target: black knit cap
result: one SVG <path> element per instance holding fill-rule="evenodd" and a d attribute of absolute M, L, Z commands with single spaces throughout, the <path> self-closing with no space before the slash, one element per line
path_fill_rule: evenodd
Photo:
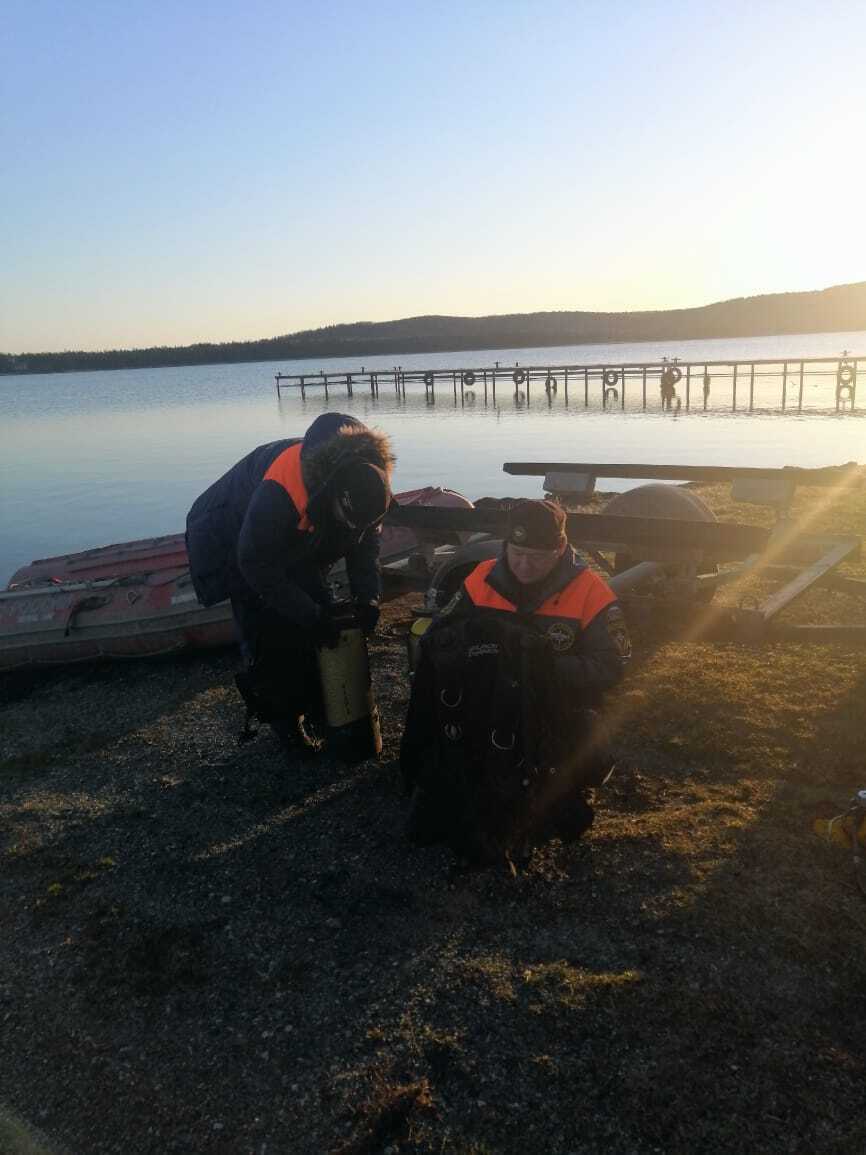
<path fill-rule="evenodd" d="M 566 540 L 565 526 L 566 522 L 566 513 L 557 503 L 547 500 L 531 500 L 527 499 L 518 501 L 509 509 L 507 537 L 508 542 L 522 548 L 544 550 L 558 549 Z"/>
<path fill-rule="evenodd" d="M 355 528 L 367 527 L 382 519 L 393 499 L 387 475 L 382 469 L 370 463 L 353 459 L 338 467 L 328 483 L 329 489 L 339 502 L 346 520 Z"/>

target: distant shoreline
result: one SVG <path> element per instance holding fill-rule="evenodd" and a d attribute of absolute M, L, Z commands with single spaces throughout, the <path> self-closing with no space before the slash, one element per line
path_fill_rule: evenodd
<path fill-rule="evenodd" d="M 0 376 L 23 376 L 44 373 L 183 367 L 197 365 L 332 359 L 339 357 L 403 356 L 468 351 L 647 342 L 744 338 L 866 330 L 866 281 L 813 292 L 777 294 L 726 301 L 691 309 L 623 313 L 553 312 L 480 317 L 425 316 L 393 321 L 343 324 L 256 341 L 193 344 L 189 346 L 100 351 L 70 351 L 55 353 L 0 354 Z"/>

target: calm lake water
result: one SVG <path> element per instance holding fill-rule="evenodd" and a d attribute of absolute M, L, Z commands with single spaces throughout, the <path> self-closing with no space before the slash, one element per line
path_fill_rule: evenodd
<path fill-rule="evenodd" d="M 384 383 L 377 400 L 357 388 L 353 400 L 334 390 L 326 404 L 321 388 L 306 397 L 274 395 L 273 374 L 382 368 L 474 368 L 494 365 L 624 364 L 676 356 L 685 361 L 838 356 L 843 349 L 866 355 L 866 332 L 727 340 L 603 345 L 305 361 L 0 378 L 0 588 L 19 566 L 33 558 L 182 530 L 188 506 L 201 490 L 256 444 L 302 434 L 314 417 L 329 408 L 352 413 L 392 434 L 398 456 L 395 489 L 444 484 L 470 496 L 540 495 L 540 479 L 509 477 L 500 470 L 505 460 L 564 460 L 818 466 L 866 458 L 866 422 L 856 416 L 730 414 L 730 382 L 714 383 L 708 412 L 674 415 L 615 410 L 583 409 L 583 386 L 573 389 L 566 409 L 562 386 L 550 407 L 541 386 L 534 386 L 530 405 L 516 404 L 507 386 L 498 391 L 498 404 L 485 406 L 479 391 L 474 405 L 455 405 L 450 390 L 438 391 L 436 406 L 428 406 L 420 384 L 398 400 Z M 806 405 L 833 404 L 828 383 L 806 382 Z M 767 380 L 759 386 L 759 401 L 778 405 L 780 381 Z M 657 407 L 659 390 L 654 384 L 648 398 Z M 630 385 L 629 401 L 638 401 L 639 387 Z"/>

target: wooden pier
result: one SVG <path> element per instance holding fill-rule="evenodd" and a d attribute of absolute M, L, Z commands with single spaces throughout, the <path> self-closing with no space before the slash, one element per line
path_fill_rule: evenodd
<path fill-rule="evenodd" d="M 844 353 L 834 358 L 682 361 L 676 358 L 644 363 L 613 363 L 493 366 L 474 368 L 370 369 L 302 374 L 275 374 L 277 397 L 285 390 L 298 391 L 305 400 L 308 390 L 323 388 L 326 400 L 334 389 L 352 398 L 357 388 L 377 399 L 382 389 L 405 401 L 408 386 L 412 392 L 423 390 L 428 405 L 445 396 L 462 406 L 498 404 L 504 399 L 518 406 L 530 405 L 534 397 L 551 407 L 555 404 L 605 410 L 681 412 L 795 412 L 849 413 L 857 411 L 857 380 L 866 370 L 866 356 Z"/>

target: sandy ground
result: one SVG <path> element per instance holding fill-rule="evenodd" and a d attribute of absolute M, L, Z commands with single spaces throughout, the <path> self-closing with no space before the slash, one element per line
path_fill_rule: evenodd
<path fill-rule="evenodd" d="M 233 654 L 7 676 L 0 686 L 0 1101 L 71 1155 L 162 1153 L 399 1152 L 847 1152 L 866 1149 L 862 1111 L 866 1053 L 866 901 L 854 885 L 848 857 L 809 832 L 814 814 L 835 812 L 865 779 L 866 653 L 862 650 L 781 645 L 758 649 L 692 643 L 663 645 L 644 654 L 610 707 L 617 722 L 618 771 L 597 799 L 597 825 L 579 844 L 542 847 L 524 869 L 464 870 L 446 849 L 412 849 L 401 836 L 404 807 L 394 760 L 408 693 L 403 641 L 414 602 L 391 602 L 372 652 L 385 741 L 383 761 L 349 768 L 327 758 L 288 765 L 268 734 L 238 747 L 242 710 L 232 685 Z"/>

